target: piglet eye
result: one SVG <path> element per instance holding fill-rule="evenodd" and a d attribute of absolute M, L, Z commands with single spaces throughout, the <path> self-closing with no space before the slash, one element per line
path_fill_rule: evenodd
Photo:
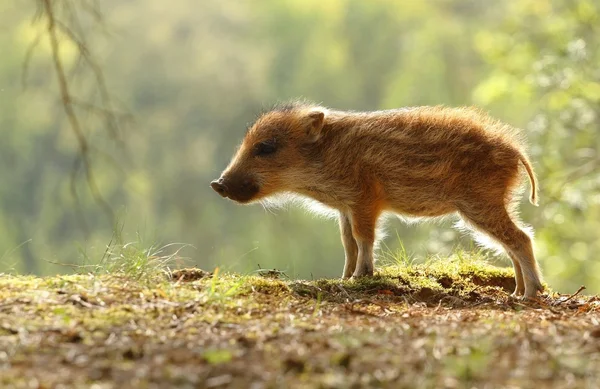
<path fill-rule="evenodd" d="M 255 155 L 258 156 L 264 156 L 272 154 L 277 150 L 277 148 L 274 142 L 261 142 L 256 145 L 255 151 Z"/>

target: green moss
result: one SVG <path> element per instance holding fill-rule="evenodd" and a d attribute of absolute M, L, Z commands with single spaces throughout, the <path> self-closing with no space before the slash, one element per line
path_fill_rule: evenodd
<path fill-rule="evenodd" d="M 173 317 L 188 317 L 189 323 L 221 323 L 240 324 L 269 311 L 271 305 L 308 303 L 307 312 L 314 317 L 326 303 L 368 301 L 376 305 L 378 301 L 415 302 L 454 304 L 455 300 L 444 298 L 451 296 L 474 300 L 488 293 L 501 293 L 502 288 L 509 291 L 514 284 L 512 270 L 492 266 L 479 256 L 460 253 L 449 258 L 428 260 L 424 265 L 401 261 L 378 269 L 375 276 L 349 280 L 323 279 L 312 281 L 288 280 L 260 275 L 241 275 L 216 271 L 212 273 L 200 272 L 196 269 L 180 270 L 177 277 L 164 276 L 152 285 L 137 277 L 131 277 L 121 273 L 101 275 L 95 274 L 65 275 L 41 278 L 28 276 L 0 275 L 0 297 L 5 304 L 15 304 L 11 325 L 1 329 L 3 335 L 16 334 L 23 330 L 36 332 L 46 328 L 58 328 L 63 336 L 86 342 L 97 336 L 108 336 L 116 328 L 134 328 L 138 321 L 152 322 L 160 327 L 168 328 Z M 293 319 L 298 328 L 313 328 L 301 320 Z"/>
<path fill-rule="evenodd" d="M 70 304 L 84 308 L 103 308 L 107 311 L 115 302 L 128 301 L 134 302 L 156 299 L 161 299 L 176 303 L 195 301 L 204 305 L 217 303 L 235 305 L 235 297 L 257 294 L 279 298 L 296 296 L 335 301 L 381 296 L 407 296 L 416 300 L 431 301 L 449 295 L 468 297 L 471 292 L 492 289 L 510 291 L 514 288 L 514 277 L 512 269 L 492 266 L 480 255 L 460 252 L 448 258 L 434 258 L 422 264 L 414 264 L 407 261 L 400 261 L 378 269 L 375 276 L 349 280 L 323 279 L 312 281 L 285 280 L 257 275 L 249 276 L 217 272 L 213 274 L 204 272 L 200 279 L 187 278 L 181 269 L 178 279 L 165 277 L 151 285 L 125 275 L 66 275 L 42 278 L 6 275 L 0 276 L 0 297 L 8 299 L 17 295 L 29 299 L 32 303 L 67 299 Z M 121 309 L 128 310 L 126 303 Z M 109 314 L 118 316 L 116 311 Z"/>
<path fill-rule="evenodd" d="M 478 298 L 482 292 L 497 293 L 502 291 L 513 292 L 515 285 L 513 269 L 496 267 L 492 265 L 480 254 L 459 253 L 447 258 L 432 258 L 422 264 L 416 264 L 407 260 L 399 260 L 378 269 L 374 276 L 348 280 L 330 279 L 323 279 L 309 282 L 305 281 L 289 282 L 290 289 L 297 294 L 314 298 L 320 297 L 326 300 L 348 300 L 378 296 L 404 296 L 416 301 L 432 302 L 441 300 L 446 296 L 454 296 L 469 299 Z"/>

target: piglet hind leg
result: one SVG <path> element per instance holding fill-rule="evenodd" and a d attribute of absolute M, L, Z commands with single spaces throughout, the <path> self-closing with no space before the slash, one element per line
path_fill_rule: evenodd
<path fill-rule="evenodd" d="M 516 259 L 517 257 L 520 266 L 524 285 L 524 292 L 523 297 L 529 299 L 533 299 L 537 297 L 537 292 L 543 292 L 544 289 L 541 282 L 541 275 L 534 255 L 530 237 L 524 232 L 518 228 L 512 229 L 513 238 L 511 244 L 506 246 Z M 517 287 L 516 294 L 518 294 L 518 276 L 517 279 Z"/>
<path fill-rule="evenodd" d="M 523 294 L 524 298 L 531 299 L 536 298 L 538 291 L 543 292 L 543 287 L 541 281 L 541 274 L 534 256 L 530 237 L 515 224 L 502 204 L 497 206 L 490 206 L 483 209 L 462 209 L 461 214 L 465 220 L 500 243 L 505 248 L 513 262 L 515 272 L 516 288 L 513 295 L 518 295 Z"/>
<path fill-rule="evenodd" d="M 350 215 L 342 212 L 340 212 L 339 222 L 341 238 L 345 253 L 345 263 L 342 278 L 350 278 L 355 271 L 357 262 L 358 252 L 358 247 L 355 239 L 352 233 L 352 227 L 350 219 Z"/>
<path fill-rule="evenodd" d="M 512 295 L 514 297 L 522 296 L 525 292 L 525 287 L 523 274 L 519 260 L 512 252 L 507 249 L 508 253 L 513 265 L 515 275 L 516 287 Z"/>

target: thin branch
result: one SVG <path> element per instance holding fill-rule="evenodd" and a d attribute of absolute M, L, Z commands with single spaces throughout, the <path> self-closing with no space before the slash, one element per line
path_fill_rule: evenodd
<path fill-rule="evenodd" d="M 108 113 L 105 116 L 107 124 L 111 137 L 118 142 L 122 143 L 120 136 L 120 127 L 113 113 L 111 101 L 102 70 L 93 59 L 87 47 L 68 26 L 58 20 L 54 20 L 55 25 L 62 32 L 70 38 L 72 42 L 78 46 L 79 52 L 94 74 L 102 103 Z"/>
<path fill-rule="evenodd" d="M 60 57 L 57 30 L 57 26 L 51 2 L 51 0 L 41 0 L 45 8 L 45 12 L 48 19 L 48 34 L 50 41 L 52 56 L 58 80 L 59 87 L 64 109 L 73 132 L 77 141 L 80 153 L 82 164 L 90 191 L 94 199 L 103 209 L 109 218 L 112 224 L 114 220 L 114 214 L 112 209 L 102 196 L 96 184 L 91 167 L 89 156 L 89 146 L 73 107 L 72 100 L 63 64 Z"/>
<path fill-rule="evenodd" d="M 80 36 L 82 41 L 85 41 L 84 31 L 80 23 L 79 24 L 79 19 L 77 13 L 77 8 L 71 5 L 70 2 L 65 0 L 65 8 L 69 15 L 69 21 L 72 26 L 77 30 L 77 34 Z M 79 51 L 75 62 L 70 71 L 70 79 L 73 79 L 77 73 L 77 71 L 83 62 L 83 55 Z"/>
<path fill-rule="evenodd" d="M 83 40 L 85 40 L 84 31 L 79 21 L 79 18 L 77 14 L 77 7 L 73 6 L 70 1 L 66 0 L 64 0 L 64 3 L 66 11 L 69 15 L 69 21 L 71 25 L 73 25 L 75 30 L 77 30 L 78 35 L 82 37 Z M 79 0 L 78 0 L 80 4 L 83 1 Z"/>
<path fill-rule="evenodd" d="M 23 69 L 22 74 L 21 81 L 23 89 L 25 89 L 27 81 L 26 81 L 32 56 L 36 47 L 38 46 L 43 36 L 41 32 L 36 35 L 35 39 L 31 42 L 26 51 L 25 57 L 23 62 L 22 69 Z"/>
<path fill-rule="evenodd" d="M 79 107 L 87 110 L 94 113 L 104 115 L 102 116 L 108 115 L 112 115 L 116 117 L 120 117 L 123 120 L 129 120 L 133 119 L 133 114 L 126 112 L 122 112 L 112 111 L 106 108 L 98 106 L 94 104 L 83 101 L 73 98 L 71 102 Z"/>
<path fill-rule="evenodd" d="M 84 64 L 84 59 L 83 55 L 79 52 L 77 54 L 77 59 L 76 59 L 74 64 L 71 68 L 69 72 L 69 76 L 68 77 L 70 81 L 74 80 L 80 67 L 82 67 L 83 62 Z"/>
<path fill-rule="evenodd" d="M 32 18 L 32 22 L 35 22 L 39 20 L 43 17 L 44 13 L 44 5 L 41 1 L 37 1 L 39 2 L 36 2 L 36 10 Z"/>
<path fill-rule="evenodd" d="M 91 15 L 95 18 L 95 21 L 99 24 L 104 24 L 104 20 L 98 4 L 96 1 L 92 1 L 88 2 L 84 0 L 81 1 L 82 8 L 83 8 Z"/>
<path fill-rule="evenodd" d="M 575 293 L 571 295 L 567 298 L 565 300 L 559 301 L 556 305 L 560 304 L 564 304 L 578 295 L 584 290 L 586 289 L 586 287 L 582 285 Z"/>

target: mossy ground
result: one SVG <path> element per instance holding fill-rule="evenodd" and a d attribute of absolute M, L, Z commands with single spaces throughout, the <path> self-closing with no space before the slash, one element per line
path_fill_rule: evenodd
<path fill-rule="evenodd" d="M 349 281 L 331 280 L 302 281 L 286 279 L 279 271 L 267 271 L 251 276 L 203 272 L 197 269 L 185 269 L 166 274 L 159 271 L 142 278 L 120 274 L 70 275 L 43 278 L 0 274 L 0 388 L 188 388 L 211 387 L 269 388 L 308 388 L 387 387 L 391 388 L 600 387 L 600 299 L 589 296 L 565 296 L 551 291 L 536 302 L 525 302 L 509 297 L 514 285 L 512 270 L 495 267 L 464 254 L 415 266 L 402 263 L 381 268 L 375 277 Z"/>

